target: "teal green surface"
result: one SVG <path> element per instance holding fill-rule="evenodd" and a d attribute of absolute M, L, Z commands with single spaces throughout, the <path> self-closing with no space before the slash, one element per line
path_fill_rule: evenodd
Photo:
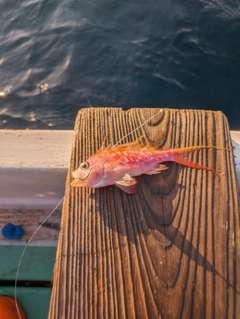
<path fill-rule="evenodd" d="M 23 280 L 46 281 L 51 281 L 55 259 L 56 251 L 56 247 L 28 247 L 25 252 L 22 261 L 19 272 L 18 280 Z M 23 246 L 0 246 L 0 280 L 15 280 L 17 266 L 19 262 L 20 257 L 24 248 Z"/>
<path fill-rule="evenodd" d="M 41 288 L 23 287 L 19 287 L 17 290 L 17 299 L 21 304 L 24 310 L 27 315 L 27 319 L 47 319 L 48 313 L 51 294 L 51 288 Z M 14 288 L 12 287 L 0 287 L 0 295 L 7 295 L 14 296 Z"/>

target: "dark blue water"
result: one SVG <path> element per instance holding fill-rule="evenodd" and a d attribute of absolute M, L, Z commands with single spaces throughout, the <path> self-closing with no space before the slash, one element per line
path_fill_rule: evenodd
<path fill-rule="evenodd" d="M 164 0 L 160 1 L 126 0 L 20 0 L 1 0 L 0 5 L 0 73 L 0 98 L 0 128 L 41 128 L 72 129 L 75 117 L 79 108 L 87 106 L 121 106 L 126 109 L 134 106 L 192 108 L 221 110 L 227 115 L 232 129 L 240 129 L 240 2 L 236 0 L 194 1 Z"/>

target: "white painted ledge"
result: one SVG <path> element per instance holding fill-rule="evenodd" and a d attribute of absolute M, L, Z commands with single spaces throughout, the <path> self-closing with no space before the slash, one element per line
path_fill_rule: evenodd
<path fill-rule="evenodd" d="M 15 210 L 30 210 L 34 209 L 47 210 L 51 210 L 64 195 L 65 183 L 67 171 L 69 166 L 72 143 L 73 131 L 15 130 L 0 130 L 0 209 Z M 235 156 L 236 168 L 239 183 L 240 185 L 240 131 L 232 131 L 231 135 L 233 142 Z"/>
<path fill-rule="evenodd" d="M 238 181 L 239 187 L 240 185 L 240 131 L 231 131 L 232 144 L 235 148 L 234 150 L 235 160 L 236 170 Z"/>
<path fill-rule="evenodd" d="M 52 209 L 63 196 L 64 192 L 67 171 L 69 166 L 72 142 L 73 131 L 15 130 L 0 130 L 0 209 L 21 209 L 19 210 L 38 209 L 47 210 Z"/>

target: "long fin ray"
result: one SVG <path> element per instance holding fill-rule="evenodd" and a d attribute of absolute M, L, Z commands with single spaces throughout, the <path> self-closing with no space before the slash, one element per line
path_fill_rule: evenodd
<path fill-rule="evenodd" d="M 179 156 L 175 156 L 174 161 L 175 162 L 184 166 L 190 167 L 193 168 L 201 169 L 206 170 L 213 172 L 214 175 L 217 176 L 218 176 L 214 169 L 211 168 L 203 165 L 201 165 L 195 162 L 191 161 L 188 160 L 184 158 Z"/>

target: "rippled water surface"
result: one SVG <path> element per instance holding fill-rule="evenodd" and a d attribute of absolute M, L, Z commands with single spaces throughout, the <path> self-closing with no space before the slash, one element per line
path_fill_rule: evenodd
<path fill-rule="evenodd" d="M 59 0 L 29 1 L 1 0 L 0 8 L 0 128 L 39 128 L 72 129 L 75 117 L 79 108 L 87 106 L 121 106 L 126 109 L 134 106 L 192 108 L 221 110 L 227 115 L 232 129 L 240 129 L 240 1 L 185 1 L 171 0 L 129 1 L 103 0 L 99 1 Z"/>

